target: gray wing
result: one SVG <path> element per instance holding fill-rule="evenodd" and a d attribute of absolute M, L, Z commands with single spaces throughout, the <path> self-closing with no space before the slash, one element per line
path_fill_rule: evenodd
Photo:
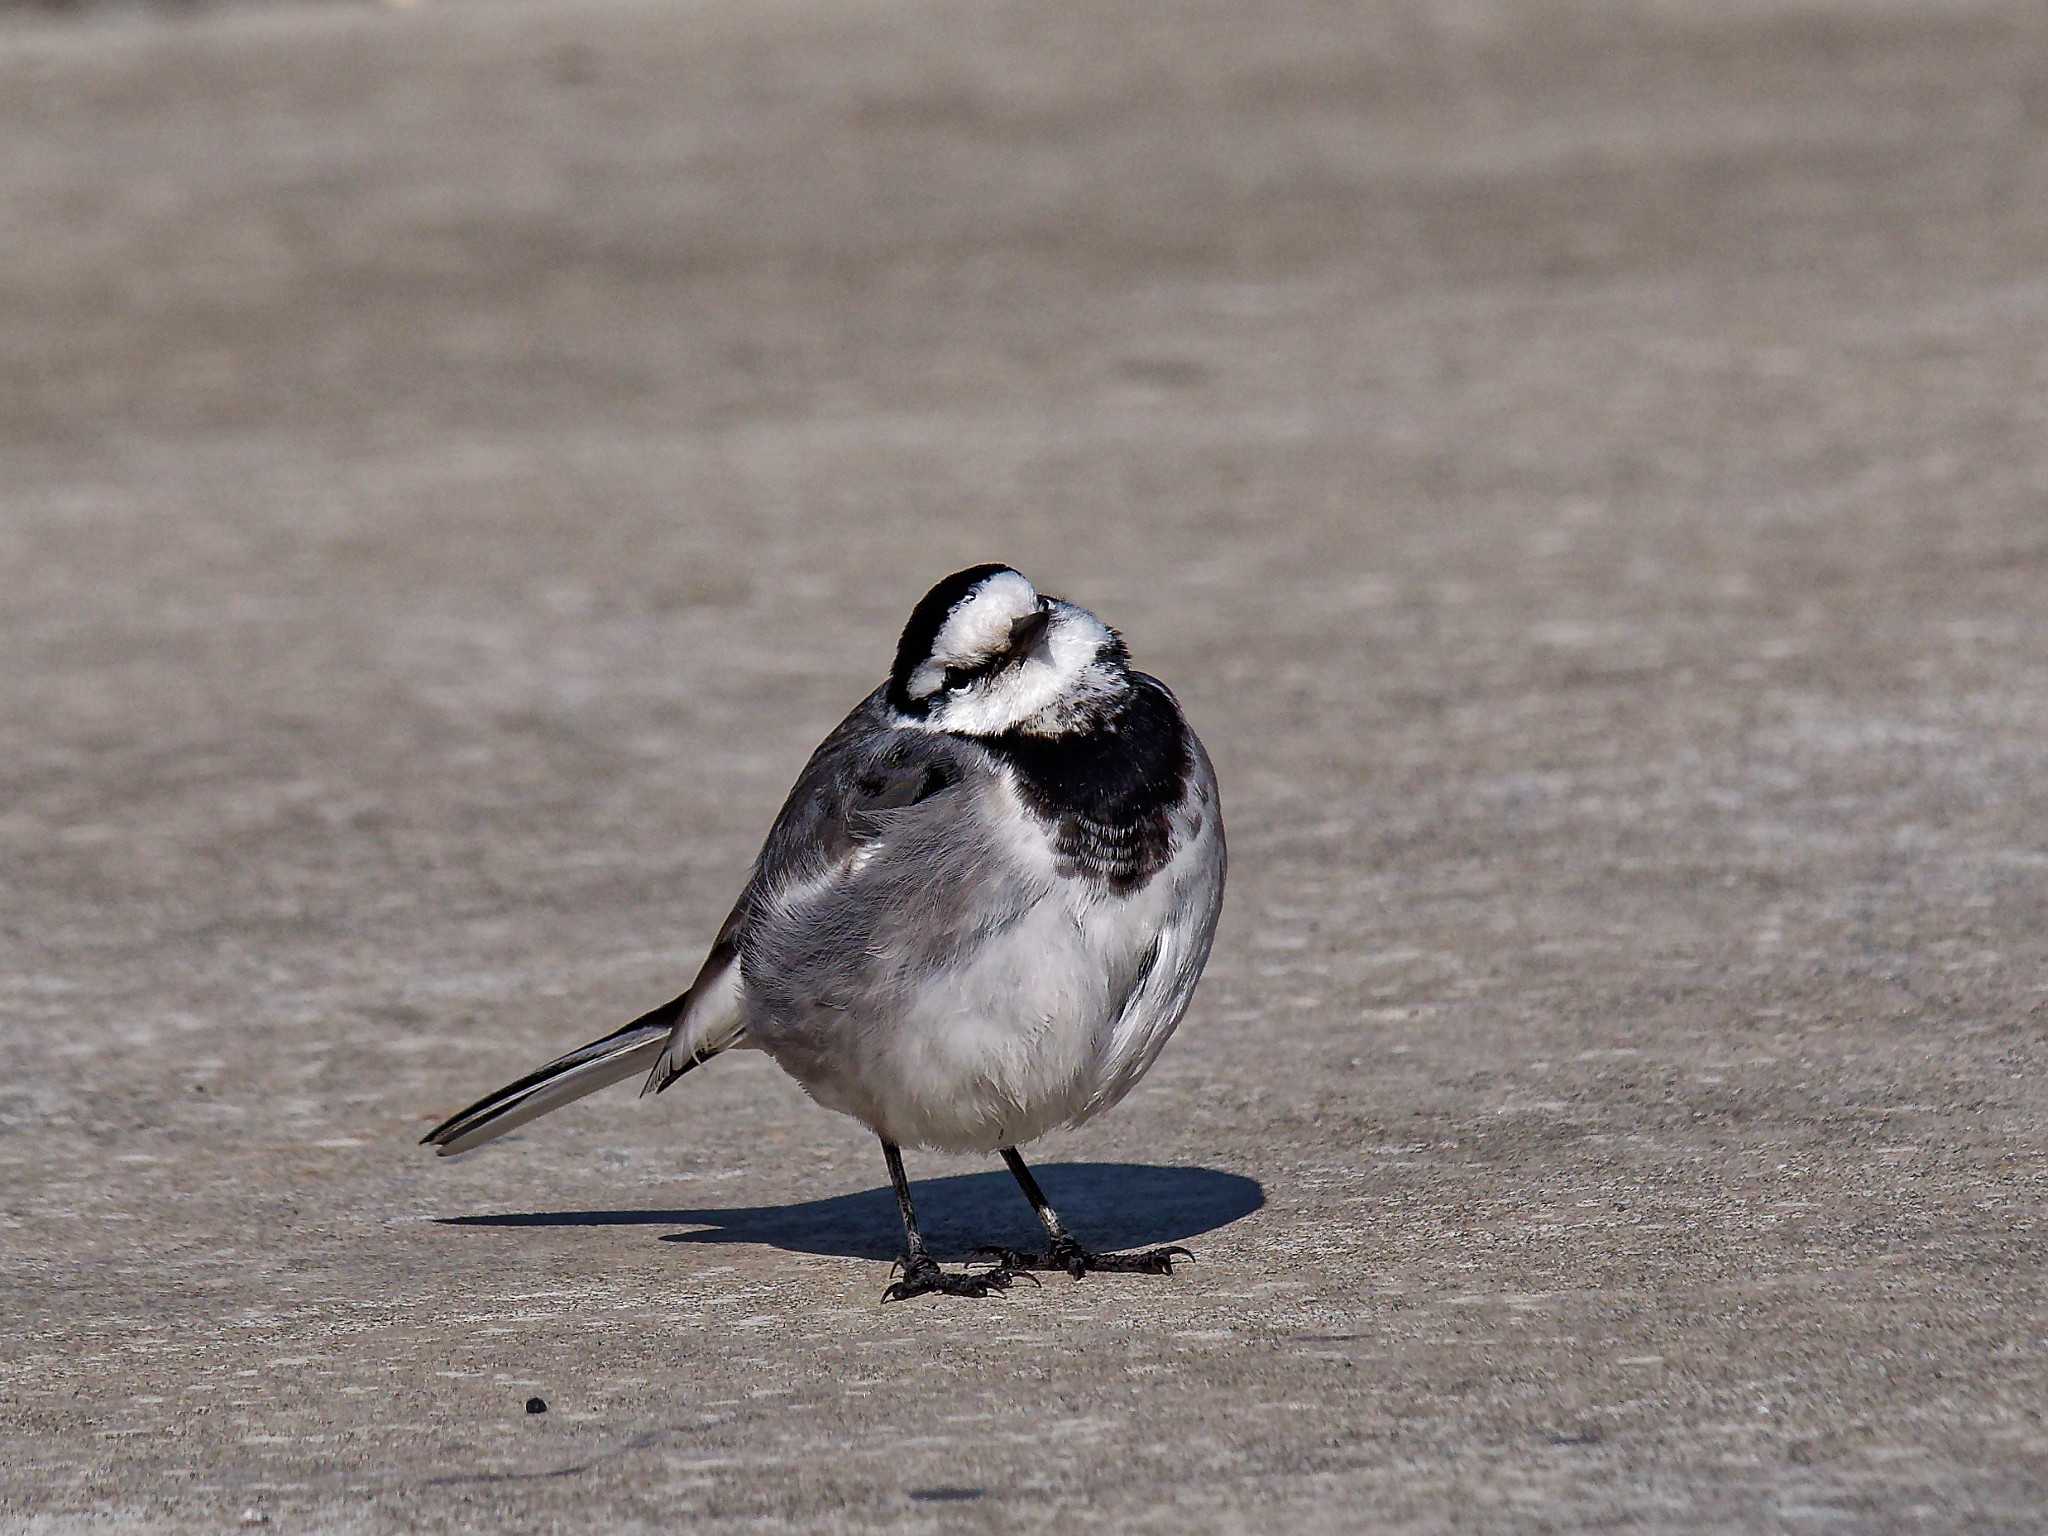
<path fill-rule="evenodd" d="M 1045 896 L 1044 882 L 1024 878 L 998 844 L 983 807 L 997 775 L 989 755 L 970 742 L 940 734 L 890 728 L 881 689 L 876 691 L 821 745 L 803 771 L 768 836 L 738 913 L 736 940 L 746 993 L 749 1037 L 771 1049 L 834 1029 L 836 1018 L 854 1012 L 874 1020 L 891 1014 L 891 1000 L 935 970 L 961 959 Z"/>
<path fill-rule="evenodd" d="M 741 900 L 744 927 L 793 889 L 846 874 L 848 864 L 892 825 L 891 814 L 911 809 L 958 786 L 977 766 L 986 772 L 984 755 L 949 737 L 891 727 L 883 689 L 878 688 L 823 740 L 801 772 L 769 832 Z"/>
<path fill-rule="evenodd" d="M 975 849 L 961 840 L 973 830 L 970 808 L 994 777 L 987 754 L 956 738 L 894 728 L 880 687 L 819 744 L 775 819 L 743 893 L 722 926 L 642 1091 L 660 1092 L 705 1058 L 741 1042 L 776 1049 L 794 1032 L 822 1041 L 839 1014 L 860 1007 L 873 1017 L 892 976 L 943 963 L 972 938 L 959 924 L 933 923 L 929 908 L 960 911 L 961 886 L 982 866 Z"/>

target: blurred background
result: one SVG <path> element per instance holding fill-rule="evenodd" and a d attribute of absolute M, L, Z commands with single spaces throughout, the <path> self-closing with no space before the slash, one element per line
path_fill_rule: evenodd
<path fill-rule="evenodd" d="M 1144 1091 L 1057 1156 L 1220 1169 L 1264 1186 L 1259 1213 L 1190 1240 L 1208 1263 L 1175 1292 L 1047 1292 L 1065 1320 L 1051 1380 L 1094 1429 L 967 1452 L 936 1409 L 907 1408 L 923 1449 L 764 1487 L 642 1448 L 629 1517 L 896 1518 L 912 1481 L 1042 1487 L 1138 1519 L 1340 1521 L 1357 1498 L 1424 1526 L 1450 1507 L 1718 1522 L 2039 1517 L 2048 818 L 2048 10 L 2033 0 L 1287 0 L 1274 4 L 869 0 L 332 0 L 332 4 L 21 4 L 0 10 L 0 1211 L 14 1336 L 0 1378 L 24 1415 L 14 1508 L 232 1516 L 259 1486 L 316 1514 L 440 1509 L 426 1479 L 500 1453 L 436 1378 L 580 1381 L 590 1446 L 669 1413 L 676 1384 L 642 1357 L 650 1334 L 735 1395 L 766 1381 L 804 1411 L 693 1432 L 689 1443 L 814 1468 L 867 1412 L 845 1386 L 895 1348 L 952 1351 L 967 1405 L 1015 1403 L 1014 1361 L 976 1356 L 971 1318 L 925 1313 L 922 1345 L 873 1312 L 877 1265 L 770 1240 L 720 1249 L 773 1327 L 743 1371 L 718 1339 L 723 1295 L 643 1225 L 451 1232 L 433 1219 L 482 1212 L 791 1204 L 881 1182 L 861 1133 L 744 1063 L 676 1112 L 595 1100 L 492 1159 L 432 1167 L 409 1139 L 476 1093 L 678 989 L 808 749 L 883 672 L 908 606 L 947 570 L 995 558 L 1105 615 L 1179 694 L 1218 762 L 1232 836 L 1232 890 L 1209 982 Z M 1173 1402 L 1111 1411 L 1135 1316 Z M 214 1421 L 187 1416 L 249 1359 L 301 1361 Z M 400 1297 L 413 1332 L 333 1326 L 364 1296 Z M 405 1410 L 372 1422 L 323 1392 L 397 1381 Z M 137 1359 L 106 1341 L 159 1325 L 184 1352 Z M 842 1310 L 820 1338 L 787 1332 L 822 1288 Z"/>

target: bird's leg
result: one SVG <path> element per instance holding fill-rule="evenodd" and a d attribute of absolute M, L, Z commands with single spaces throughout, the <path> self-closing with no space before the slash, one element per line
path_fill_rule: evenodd
<path fill-rule="evenodd" d="M 930 1256 L 919 1232 L 899 1148 L 884 1140 L 883 1147 L 906 1235 L 906 1254 L 899 1262 L 903 1276 L 887 1288 L 882 1298 L 886 1303 L 932 1292 L 971 1297 L 987 1297 L 991 1292 L 1007 1289 L 1015 1277 L 1007 1265 L 983 1272 L 954 1274 L 944 1271 Z"/>
<path fill-rule="evenodd" d="M 1077 1279 L 1090 1272 L 1124 1272 L 1171 1274 L 1173 1257 L 1195 1257 L 1187 1248 L 1174 1246 L 1122 1254 L 1095 1254 L 1081 1247 L 1067 1230 L 1015 1147 L 1001 1149 L 1003 1158 L 1049 1234 L 1049 1248 L 1043 1255 L 1021 1254 L 1008 1249 L 984 1248 L 978 1253 L 995 1259 L 1003 1269 L 1012 1271 L 1063 1270 Z"/>

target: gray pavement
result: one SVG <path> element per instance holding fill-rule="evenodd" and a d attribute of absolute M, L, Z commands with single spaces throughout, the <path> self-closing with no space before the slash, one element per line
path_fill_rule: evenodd
<path fill-rule="evenodd" d="M 2048 10 L 2030 3 L 1058 4 L 969 0 L 424 0 L 416 6 L 7 15 L 0 55 L 0 1523 L 12 1529 L 1110 1531 L 2043 1530 L 2048 1483 L 2048 774 Z M 686 981 L 805 751 L 881 671 L 906 608 L 937 573 L 997 557 L 1107 614 L 1180 693 L 1223 775 L 1234 871 L 1215 963 L 1179 1038 L 1114 1116 L 1040 1148 L 1048 1190 L 1101 1243 L 1186 1242 L 1200 1259 L 1171 1278 L 1055 1282 L 987 1303 L 878 1304 L 896 1234 L 875 1146 L 758 1060 L 725 1060 L 656 1103 L 615 1091 L 452 1165 L 412 1145 L 438 1116 Z M 926 1215 L 949 1251 L 1030 1230 L 999 1169 L 922 1156 Z"/>

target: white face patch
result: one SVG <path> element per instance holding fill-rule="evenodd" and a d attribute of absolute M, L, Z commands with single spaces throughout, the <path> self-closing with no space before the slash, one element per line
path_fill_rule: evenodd
<path fill-rule="evenodd" d="M 933 640 L 933 660 L 942 666 L 971 665 L 1006 649 L 1012 624 L 1039 608 L 1039 596 L 1029 581 L 1017 573 L 1005 571 L 988 578 L 953 609 Z"/>
<path fill-rule="evenodd" d="M 1130 686 L 1120 665 L 1102 658 L 1107 647 L 1113 650 L 1115 637 L 1108 627 L 1085 609 L 1054 599 L 1047 602 L 1053 616 L 1044 636 L 1028 655 L 972 683 L 963 693 L 940 689 L 920 727 L 983 737 L 1016 730 L 1032 734 L 1057 735 L 1086 723 L 1100 704 Z M 1011 609 L 994 650 L 1000 651 L 1007 643 L 1010 622 L 1022 615 Z M 992 652 L 950 663 L 971 665 Z"/>
<path fill-rule="evenodd" d="M 976 666 L 1008 649 L 1012 624 L 1040 608 L 1040 597 L 1030 582 L 1015 571 L 1002 571 L 984 580 L 950 612 L 933 640 L 931 656 L 909 677 L 908 692 L 912 698 L 923 698 L 941 690 L 946 669 Z"/>

